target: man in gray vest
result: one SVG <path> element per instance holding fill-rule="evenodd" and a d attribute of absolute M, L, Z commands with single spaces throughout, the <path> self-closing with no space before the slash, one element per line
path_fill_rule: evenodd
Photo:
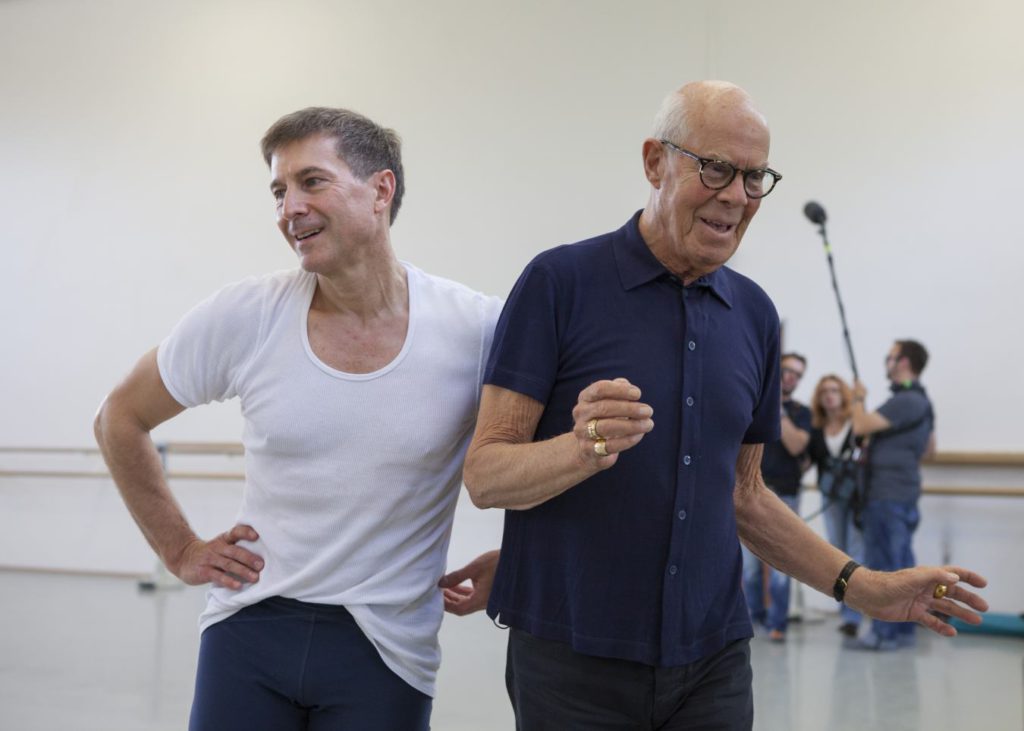
<path fill-rule="evenodd" d="M 915 566 L 911 539 L 920 519 L 918 503 L 921 492 L 920 461 L 934 451 L 934 415 L 931 403 L 918 379 L 928 360 L 928 351 L 915 340 L 896 340 L 886 358 L 886 373 L 891 383 L 892 396 L 876 410 L 868 413 L 865 408 L 866 387 L 859 381 L 855 382 L 852 418 L 854 434 L 871 435 L 866 476 L 866 504 L 862 512 L 866 565 L 875 570 L 892 571 Z M 912 645 L 914 641 L 914 624 L 873 620 L 870 631 L 861 637 L 850 639 L 849 646 L 859 649 L 886 650 Z"/>

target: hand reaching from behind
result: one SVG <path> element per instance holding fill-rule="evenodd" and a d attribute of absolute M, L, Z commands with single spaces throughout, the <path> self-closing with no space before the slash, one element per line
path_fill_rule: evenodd
<path fill-rule="evenodd" d="M 494 550 L 481 555 L 465 566 L 442 577 L 438 584 L 443 591 L 445 611 L 460 616 L 464 616 L 485 608 L 488 600 L 496 569 L 500 551 Z M 471 582 L 469 586 L 462 585 L 467 581 Z"/>

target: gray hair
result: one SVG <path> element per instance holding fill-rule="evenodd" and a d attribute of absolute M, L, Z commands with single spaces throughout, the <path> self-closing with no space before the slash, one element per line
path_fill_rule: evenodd
<path fill-rule="evenodd" d="M 395 188 L 390 211 L 390 224 L 394 222 L 400 207 L 405 188 L 404 175 L 401 159 L 401 139 L 395 131 L 378 125 L 368 118 L 355 112 L 341 108 L 309 107 L 284 116 L 270 127 L 261 141 L 261 149 L 265 162 L 269 165 L 274 152 L 285 144 L 301 140 L 316 134 L 324 134 L 335 138 L 337 156 L 343 160 L 357 178 L 365 180 L 374 173 L 383 170 L 391 170 L 395 177 Z"/>
<path fill-rule="evenodd" d="M 674 91 L 666 95 L 658 112 L 655 117 L 651 136 L 656 139 L 666 139 L 681 144 L 686 140 L 689 130 L 689 122 L 687 106 L 684 95 L 678 91 Z"/>

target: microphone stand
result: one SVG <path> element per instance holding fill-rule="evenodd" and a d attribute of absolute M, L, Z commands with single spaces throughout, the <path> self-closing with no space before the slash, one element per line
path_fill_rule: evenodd
<path fill-rule="evenodd" d="M 831 247 L 827 239 L 825 222 L 821 221 L 818 225 L 819 232 L 822 238 L 827 258 L 832 284 L 836 299 L 840 316 L 845 342 L 852 371 L 855 380 L 859 380 L 859 375 L 855 360 L 852 344 L 846 319 L 844 306 L 841 297 L 836 277 Z"/>

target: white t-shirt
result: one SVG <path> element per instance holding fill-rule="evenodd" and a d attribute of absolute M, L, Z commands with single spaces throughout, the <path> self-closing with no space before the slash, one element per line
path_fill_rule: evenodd
<path fill-rule="evenodd" d="M 838 457 L 842 451 L 843 446 L 845 443 L 853 422 L 847 421 L 843 428 L 839 432 L 834 435 L 830 435 L 823 431 L 823 434 L 827 449 L 833 457 Z"/>
<path fill-rule="evenodd" d="M 409 288 L 409 322 L 404 346 L 393 362 L 370 374 L 352 374 L 336 371 L 316 358 L 308 342 L 307 315 L 316 284 L 316 276 L 297 269 L 231 284 L 189 311 L 158 349 L 158 365 L 163 382 L 176 400 L 188 407 L 239 396 L 244 423 L 245 485 L 238 522 L 253 525 L 260 540 L 240 543 L 266 560 L 259 581 L 237 591 L 213 586 L 199 624 L 202 629 L 272 595 L 346 607 L 390 668 L 414 688 L 432 696 L 440 655 L 437 637 L 443 614 L 443 600 L 436 583 L 443 574 L 465 452 L 475 424 L 480 384 L 502 302 L 405 264 Z"/>

